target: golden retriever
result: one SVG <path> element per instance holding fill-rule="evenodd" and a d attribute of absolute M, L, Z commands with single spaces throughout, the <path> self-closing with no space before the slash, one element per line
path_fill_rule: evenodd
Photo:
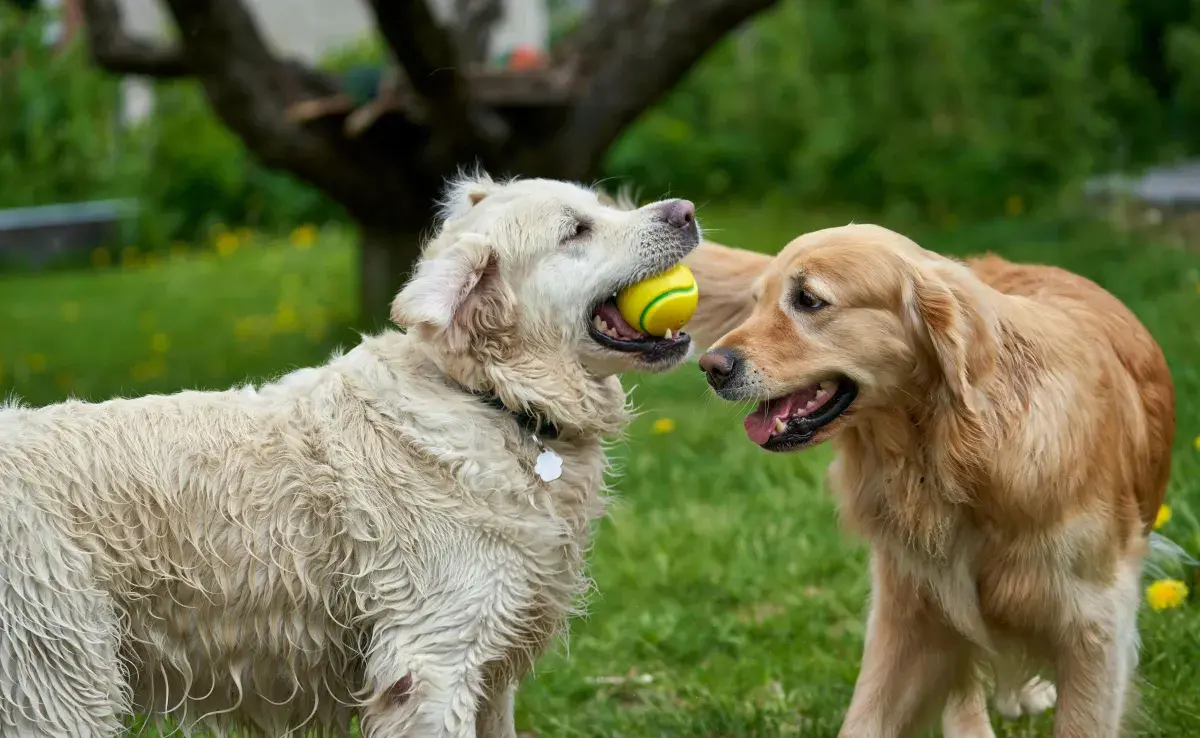
<path fill-rule="evenodd" d="M 1174 387 L 1160 348 L 1131 312 L 1098 285 L 1059 268 L 1013 264 L 991 255 L 963 263 L 929 252 L 901 235 L 869 224 L 806 233 L 773 258 L 707 244 L 688 257 L 700 287 L 701 307 L 689 328 L 702 345 L 718 339 L 699 362 L 715 392 L 727 400 L 760 403 L 744 422 L 750 440 L 770 451 L 797 451 L 830 439 L 836 452 L 828 477 L 846 522 L 870 542 L 873 591 L 861 670 L 841 733 L 846 738 L 915 736 L 940 714 L 946 736 L 991 737 L 983 680 L 991 674 L 1010 711 L 1047 707 L 1054 694 L 1050 684 L 1032 679 L 1044 668 L 1057 680 L 1056 738 L 1113 738 L 1122 728 L 1138 654 L 1136 625 L 1142 564 L 1152 523 L 1165 493 L 1174 428 Z"/>
<path fill-rule="evenodd" d="M 123 735 L 122 718 L 134 711 L 192 728 L 201 723 L 238 735 L 343 735 L 357 713 L 364 737 L 514 738 L 513 695 L 518 682 L 577 605 L 587 585 L 584 562 L 592 521 L 604 511 L 605 439 L 619 433 L 630 415 L 616 371 L 662 371 L 681 363 L 691 348 L 686 333 L 662 339 L 643 335 L 623 321 L 611 298 L 619 289 L 676 265 L 700 241 L 692 203 L 673 199 L 630 210 L 603 205 L 594 190 L 544 179 L 496 183 L 481 175 L 451 186 L 438 228 L 393 306 L 392 318 L 408 331 L 385 331 L 321 366 L 298 370 L 261 386 L 32 408 L 0 404 L 0 737 L 97 738 Z"/>

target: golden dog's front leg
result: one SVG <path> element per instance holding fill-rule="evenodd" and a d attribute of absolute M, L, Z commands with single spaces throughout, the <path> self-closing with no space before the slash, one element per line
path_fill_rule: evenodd
<path fill-rule="evenodd" d="M 946 624 L 937 611 L 906 581 L 899 578 L 888 561 L 876 552 L 872 561 L 873 593 L 861 668 L 849 710 L 839 734 L 840 738 L 906 738 L 917 735 L 932 722 L 944 707 L 947 711 L 943 724 L 955 731 L 952 735 L 962 738 L 991 738 L 991 729 L 974 674 L 970 643 Z"/>
<path fill-rule="evenodd" d="M 1119 565 L 1114 583 L 1100 591 L 1081 588 L 1074 594 L 1077 620 L 1063 629 L 1057 648 L 1058 703 L 1054 731 L 1054 738 L 1117 738 L 1121 733 L 1128 706 L 1129 694 L 1138 659 L 1137 615 L 1139 605 L 1141 566 L 1135 558 Z"/>

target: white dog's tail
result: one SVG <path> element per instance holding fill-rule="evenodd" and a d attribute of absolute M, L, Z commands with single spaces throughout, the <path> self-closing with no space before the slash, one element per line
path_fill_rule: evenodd
<path fill-rule="evenodd" d="M 1157 579 L 1169 578 L 1173 575 L 1170 570 L 1177 572 L 1183 567 L 1195 567 L 1200 566 L 1200 561 L 1194 558 L 1178 544 L 1158 532 L 1151 532 L 1149 539 L 1150 549 L 1146 559 L 1144 569 L 1146 573 Z"/>

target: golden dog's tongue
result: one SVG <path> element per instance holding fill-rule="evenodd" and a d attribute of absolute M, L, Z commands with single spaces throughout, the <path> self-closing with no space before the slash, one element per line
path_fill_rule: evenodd
<path fill-rule="evenodd" d="M 761 403 L 757 409 L 745 418 L 744 425 L 749 438 L 758 445 L 763 445 L 792 417 L 804 417 L 822 405 L 832 396 L 833 388 L 831 382 L 807 388 L 786 396 Z"/>
<path fill-rule="evenodd" d="M 768 441 L 775 430 L 775 418 L 786 418 L 790 413 L 796 398 L 795 394 L 762 403 L 756 410 L 745 418 L 744 425 L 749 438 L 756 444 L 761 445 Z"/>

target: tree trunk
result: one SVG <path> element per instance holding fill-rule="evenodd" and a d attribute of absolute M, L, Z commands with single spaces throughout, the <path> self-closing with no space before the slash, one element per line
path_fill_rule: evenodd
<path fill-rule="evenodd" d="M 420 251 L 423 235 L 429 232 L 430 224 L 415 217 L 412 223 L 384 225 L 361 225 L 359 231 L 360 235 L 359 274 L 359 325 L 366 330 L 377 331 L 388 325 L 392 300 L 405 280 Z"/>
<path fill-rule="evenodd" d="M 342 81 L 294 59 L 282 58 L 272 49 L 245 0 L 163 0 L 178 29 L 176 44 L 164 44 L 128 34 L 122 26 L 120 0 L 82 0 L 93 58 L 110 71 L 164 78 L 193 77 L 199 80 L 214 111 L 263 164 L 289 171 L 344 206 L 360 225 L 360 326 L 380 327 L 388 320 L 390 302 L 420 251 L 444 177 L 463 166 L 482 166 L 497 175 L 527 175 L 582 180 L 594 178 L 607 148 L 626 127 L 676 83 L 711 46 L 741 22 L 779 0 L 596 0 L 544 69 L 520 72 L 490 69 L 476 63 L 491 25 L 502 15 L 499 0 L 457 0 L 457 28 L 440 23 L 426 0 L 366 0 L 397 67 L 368 103 L 382 113 L 364 130 L 346 126 L 347 117 L 362 109 Z"/>

